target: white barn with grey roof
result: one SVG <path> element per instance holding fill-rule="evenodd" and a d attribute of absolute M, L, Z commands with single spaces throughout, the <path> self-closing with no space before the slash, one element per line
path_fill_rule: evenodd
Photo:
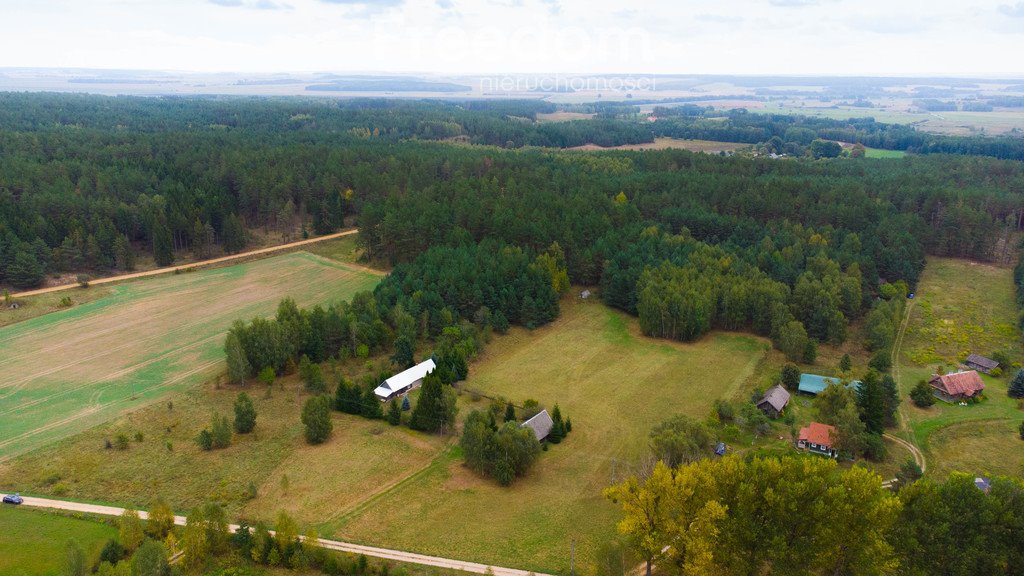
<path fill-rule="evenodd" d="M 382 401 L 387 401 L 400 394 L 404 393 L 421 385 L 425 376 L 431 373 L 436 369 L 436 365 L 433 359 L 429 359 L 389 378 L 379 385 L 374 391 L 377 397 Z"/>

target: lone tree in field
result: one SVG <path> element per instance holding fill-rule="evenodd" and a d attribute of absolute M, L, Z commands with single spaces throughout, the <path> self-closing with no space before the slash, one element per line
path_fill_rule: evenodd
<path fill-rule="evenodd" d="M 708 456 L 712 450 L 715 438 L 704 422 L 685 415 L 676 415 L 662 422 L 653 428 L 650 433 L 650 445 L 653 456 L 673 468 L 685 463 L 697 461 Z"/>
<path fill-rule="evenodd" d="M 320 444 L 327 440 L 331 434 L 333 429 L 331 418 L 331 402 L 328 396 L 318 396 L 307 399 L 302 411 L 301 420 L 305 428 L 305 438 L 309 444 Z"/>
<path fill-rule="evenodd" d="M 229 332 L 225 342 L 225 352 L 227 361 L 229 378 L 232 383 L 237 384 L 243 384 L 252 371 L 249 361 L 239 338 L 236 332 L 233 330 Z"/>
<path fill-rule="evenodd" d="M 211 429 L 212 447 L 218 449 L 227 448 L 231 443 L 232 431 L 227 416 L 223 416 L 215 413 L 213 417 Z"/>
<path fill-rule="evenodd" d="M 840 370 L 845 373 L 850 371 L 852 366 L 852 362 L 849 354 L 844 354 L 840 362 Z"/>
<path fill-rule="evenodd" d="M 234 431 L 240 434 L 246 434 L 252 432 L 255 427 L 257 414 L 253 403 L 250 397 L 244 392 L 241 392 L 234 403 L 234 410 L 235 414 L 234 423 Z"/>
<path fill-rule="evenodd" d="M 783 366 L 781 374 L 781 380 L 784 387 L 789 390 L 795 390 L 798 388 L 801 375 L 799 368 L 794 363 L 788 363 Z"/>
<path fill-rule="evenodd" d="M 1016 373 L 1008 389 L 1008 395 L 1012 398 L 1024 398 L 1024 368 Z"/>

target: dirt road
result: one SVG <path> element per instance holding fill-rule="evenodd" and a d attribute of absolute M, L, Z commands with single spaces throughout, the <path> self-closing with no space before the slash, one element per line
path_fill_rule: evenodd
<path fill-rule="evenodd" d="M 362 545 L 333 540 L 320 539 L 320 546 L 326 549 L 402 562 L 482 574 L 489 572 L 495 576 L 549 576 L 545 574 L 529 572 L 524 570 L 491 566 L 476 563 Z M 124 512 L 124 508 L 25 496 L 23 506 L 54 509 L 109 516 L 119 516 Z M 184 516 L 175 516 L 175 524 L 184 525 L 186 520 Z M 140 518 L 146 519 L 149 515 L 144 511 L 139 511 Z M 231 524 L 229 530 L 234 532 L 239 526 Z M 0 499 L 5 495 L 0 494 Z"/>
<path fill-rule="evenodd" d="M 354 229 L 336 233 L 284 244 L 181 265 L 90 280 L 89 285 L 98 285 L 172 273 L 179 270 L 196 269 L 261 255 L 273 253 L 350 235 L 357 234 L 359 230 Z M 20 298 L 61 291 L 79 287 L 78 284 L 68 284 L 14 293 L 11 297 Z M 354 266 L 354 267 L 370 271 L 362 267 Z M 380 275 L 380 271 L 372 271 Z"/>

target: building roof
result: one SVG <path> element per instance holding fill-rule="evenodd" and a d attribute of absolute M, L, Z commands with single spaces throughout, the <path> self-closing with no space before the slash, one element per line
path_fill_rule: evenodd
<path fill-rule="evenodd" d="M 799 434 L 799 440 L 816 444 L 820 446 L 832 447 L 832 436 L 835 432 L 835 427 L 817 422 L 811 422 L 808 426 L 800 429 Z"/>
<path fill-rule="evenodd" d="M 553 421 L 547 410 L 543 410 L 520 425 L 523 427 L 528 427 L 533 431 L 535 436 L 538 441 L 544 440 L 549 434 L 553 426 Z"/>
<path fill-rule="evenodd" d="M 406 388 L 435 370 L 436 365 L 433 359 L 429 359 L 389 378 L 382 383 L 373 391 L 377 396 L 383 398 L 387 398 L 397 392 Z"/>
<path fill-rule="evenodd" d="M 813 374 L 806 374 L 801 374 L 798 390 L 800 392 L 816 395 L 824 390 L 830 384 L 840 384 L 842 379 L 835 377 L 829 377 Z M 850 382 L 847 386 L 855 389 L 859 389 L 861 383 L 858 379 Z"/>
<path fill-rule="evenodd" d="M 929 383 L 934 387 L 941 390 L 950 396 L 959 396 L 961 395 L 970 397 L 985 389 L 985 385 L 978 373 L 974 370 L 970 370 L 944 375 L 934 375 Z"/>
<path fill-rule="evenodd" d="M 976 354 L 970 354 L 966 360 L 966 364 L 976 366 L 986 370 L 991 370 L 999 366 L 998 362 L 983 356 Z"/>
<path fill-rule="evenodd" d="M 991 483 L 989 479 L 985 477 L 976 477 L 974 481 L 975 486 L 980 490 L 987 492 L 991 487 Z"/>
<path fill-rule="evenodd" d="M 765 403 L 767 403 L 773 407 L 776 412 L 780 412 L 788 405 L 790 398 L 790 394 L 785 388 L 780 385 L 776 385 L 767 391 L 758 403 L 758 407 Z"/>

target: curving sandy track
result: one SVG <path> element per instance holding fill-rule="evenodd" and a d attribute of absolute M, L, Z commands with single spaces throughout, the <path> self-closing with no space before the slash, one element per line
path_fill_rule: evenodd
<path fill-rule="evenodd" d="M 357 229 L 340 232 L 289 243 L 230 255 L 177 266 L 166 267 L 157 269 L 90 280 L 90 285 L 99 285 L 171 273 L 191 269 L 197 269 L 260 255 L 264 255 L 351 235 L 359 233 Z M 19 298 L 61 291 L 79 287 L 77 283 L 37 289 L 12 294 L 12 297 Z M 352 266 L 358 268 L 362 267 Z"/>
<path fill-rule="evenodd" d="M 320 546 L 326 549 L 409 563 L 481 574 L 490 572 L 496 576 L 549 576 L 545 574 L 530 572 L 518 569 L 493 566 L 396 550 L 367 546 L 341 541 L 320 539 Z M 125 508 L 25 496 L 23 505 L 28 506 L 110 516 L 120 516 Z M 186 520 L 184 516 L 175 516 L 175 524 L 184 525 Z M 145 511 L 140 511 L 140 517 L 146 519 L 148 515 Z M 239 527 L 233 524 L 228 527 L 233 532 Z"/>

